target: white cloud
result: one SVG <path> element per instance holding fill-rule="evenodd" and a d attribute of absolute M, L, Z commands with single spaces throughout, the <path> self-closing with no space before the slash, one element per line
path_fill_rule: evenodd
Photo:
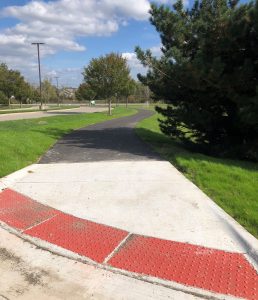
<path fill-rule="evenodd" d="M 11 6 L 6 8 L 2 11 L 2 15 L 16 18 L 21 21 L 16 26 L 5 31 L 3 34 L 5 41 L 16 41 L 16 45 L 28 43 L 39 40 L 48 44 L 51 49 L 56 50 L 63 49 L 75 51 L 82 51 L 86 49 L 76 42 L 76 38 L 82 36 L 106 36 L 116 32 L 121 24 L 125 24 L 126 20 L 130 19 L 143 20 L 148 18 L 149 2 L 146 0 L 133 0 L 129 1 L 111 0 L 72 0 L 60 0 L 47 2 L 37 1 L 33 1 L 23 6 Z"/>
<path fill-rule="evenodd" d="M 47 79 L 54 85 L 56 85 L 57 84 L 56 79 L 57 76 L 58 78 L 59 87 L 78 87 L 78 85 L 82 82 L 83 78 L 82 74 L 83 70 L 83 68 L 68 68 L 50 69 L 46 67 L 43 64 L 42 69 L 42 80 Z M 28 79 L 29 79 L 32 84 L 36 86 L 39 84 L 38 73 L 38 66 L 36 65 L 34 70 L 35 76 L 33 77 L 24 70 L 24 74 L 29 76 L 24 76 Z"/>
<path fill-rule="evenodd" d="M 145 74 L 146 72 L 146 68 L 142 66 L 142 65 L 138 59 L 135 53 L 127 52 L 122 54 L 123 58 L 125 58 L 127 61 L 128 65 L 130 68 L 131 74 L 134 79 L 136 79 L 138 73 Z"/>
<path fill-rule="evenodd" d="M 127 1 L 127 2 L 115 0 L 102 0 L 98 1 L 92 0 L 60 0 L 47 2 L 37 1 L 33 1 L 23 6 L 11 6 L 6 8 L 2 11 L 2 15 L 16 18 L 21 22 L 17 25 L 2 32 L 0 42 L 0 46 L 10 46 L 22 48 L 26 45 L 27 50 L 30 43 L 34 41 L 40 41 L 46 43 L 49 49 L 44 54 L 57 51 L 61 49 L 73 51 L 84 51 L 85 47 L 76 43 L 76 38 L 82 36 L 107 36 L 117 31 L 121 23 L 123 23 L 128 19 L 146 19 L 149 6 L 148 0 L 137 0 L 138 4 L 136 6 L 136 0 Z M 12 47 L 7 47 L 10 56 L 12 52 Z M 128 2 L 135 2 L 134 5 L 128 5 Z"/>
<path fill-rule="evenodd" d="M 120 26 L 126 26 L 129 20 L 148 20 L 149 16 L 150 0 L 128 0 L 126 1 L 118 0 L 52 0 L 48 1 L 38 0 L 33 0 L 22 6 L 10 6 L 0 10 L 0 17 L 12 17 L 18 20 L 17 25 L 0 31 L 0 62 L 6 62 L 10 68 L 19 69 L 29 81 L 37 82 L 37 53 L 35 47 L 30 44 L 39 41 L 47 44 L 41 47 L 41 57 L 57 53 L 59 51 L 64 50 L 77 52 L 86 50 L 86 46 L 77 41 L 79 37 L 100 36 L 108 36 L 118 31 Z M 135 53 L 123 53 L 127 57 L 133 73 L 144 72 L 144 69 L 136 57 Z M 74 70 L 65 73 L 73 73 L 73 77 L 81 78 L 80 72 L 76 75 Z M 152 49 L 154 54 L 160 52 L 159 46 Z M 56 72 L 60 71 L 46 69 L 47 73 Z M 168 2 L 167 0 L 156 0 L 157 3 Z"/>
<path fill-rule="evenodd" d="M 54 70 L 50 70 L 45 68 L 43 69 L 44 73 L 44 78 L 46 78 L 50 80 L 53 85 L 56 85 L 56 77 L 58 77 L 59 86 L 62 87 L 77 87 L 79 83 L 81 83 L 83 78 L 82 74 L 83 70 L 82 68 L 67 68 Z"/>
<path fill-rule="evenodd" d="M 122 56 L 127 59 L 128 64 L 131 70 L 131 73 L 134 78 L 136 78 L 138 73 L 144 74 L 147 72 L 147 68 L 143 66 L 139 60 L 137 58 L 136 53 L 132 52 L 126 52 L 128 53 L 123 53 Z M 159 45 L 150 48 L 151 51 L 153 56 L 158 57 L 160 57 L 162 53 L 161 50 L 161 45 Z"/>
<path fill-rule="evenodd" d="M 148 12 L 150 8 L 150 6 L 149 1 L 145 0 L 132 0 L 128 1 L 114 0 L 103 0 L 103 4 L 109 9 L 111 8 L 112 13 L 116 13 L 120 16 L 124 17 L 133 16 L 134 19 L 141 20 L 146 20 L 148 17 Z"/>
<path fill-rule="evenodd" d="M 126 59 L 128 63 L 131 68 L 139 68 L 143 65 L 141 63 L 137 58 L 136 54 L 131 52 L 127 52 L 122 54 L 123 58 L 125 58 Z"/>
<path fill-rule="evenodd" d="M 162 45 L 157 45 L 159 46 L 154 46 L 150 48 L 152 55 L 156 57 L 160 57 L 162 55 L 162 51 L 161 50 Z"/>
<path fill-rule="evenodd" d="M 77 42 L 77 38 L 81 37 L 96 36 L 108 36 L 118 31 L 120 26 L 125 26 L 130 19 L 141 20 L 148 20 L 149 0 L 130 0 L 126 1 L 116 0 L 53 0 L 45 2 L 38 0 L 34 0 L 23 6 L 10 6 L 3 9 L 0 13 L 0 17 L 12 17 L 18 19 L 18 24 L 13 27 L 0 31 L 0 61 L 6 62 L 10 67 L 19 68 L 22 72 L 24 67 L 35 69 L 36 54 L 36 50 L 30 43 L 39 41 L 47 44 L 41 47 L 41 56 L 53 54 L 61 50 L 74 51 L 86 51 L 85 46 Z M 35 72 L 32 77 L 36 76 Z"/>

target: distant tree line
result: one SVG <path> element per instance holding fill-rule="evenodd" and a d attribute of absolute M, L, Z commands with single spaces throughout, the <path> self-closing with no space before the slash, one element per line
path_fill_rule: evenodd
<path fill-rule="evenodd" d="M 181 0 L 176 2 L 173 6 L 151 4 L 151 22 L 156 28 L 160 35 L 162 44 L 162 55 L 159 59 L 154 57 L 150 51 L 144 51 L 137 47 L 136 52 L 143 65 L 149 66 L 147 76 L 139 75 L 139 80 L 150 88 L 156 100 L 163 99 L 169 104 L 167 108 L 160 108 L 156 109 L 164 116 L 160 122 L 161 130 L 169 136 L 177 138 L 189 145 L 210 154 L 235 157 L 245 159 L 258 160 L 258 1 L 241 4 L 236 0 L 205 0 L 195 1 L 191 9 L 185 9 Z"/>
<path fill-rule="evenodd" d="M 6 64 L 2 63 L 0 65 L 0 104 L 4 105 L 8 105 L 20 103 L 21 104 L 28 104 L 40 102 L 40 95 L 38 86 L 35 87 L 26 81 L 19 71 L 10 69 Z M 51 79 L 46 77 L 42 82 L 42 99 L 43 103 L 57 103 L 60 99 L 60 101 L 67 100 L 75 100 L 75 93 L 66 88 L 62 88 L 58 90 L 56 86 L 52 84 Z"/>
<path fill-rule="evenodd" d="M 0 65 L 0 104 L 3 104 L 8 105 L 13 100 L 11 99 L 15 100 L 20 103 L 26 103 L 33 95 L 33 90 L 29 83 L 28 83 L 20 73 L 19 71 L 9 69 L 7 65 L 3 63 L 1 64 Z"/>
<path fill-rule="evenodd" d="M 129 89 L 128 93 L 122 93 L 124 94 L 118 96 L 119 103 L 126 103 L 128 99 L 129 104 L 130 103 L 143 103 L 151 100 L 151 93 L 149 88 L 140 82 L 133 79 L 131 79 L 131 85 L 132 85 Z M 75 95 L 77 100 L 81 101 L 102 100 L 106 100 L 99 96 L 91 90 L 91 89 L 87 83 L 81 83 L 77 90 L 76 91 Z"/>

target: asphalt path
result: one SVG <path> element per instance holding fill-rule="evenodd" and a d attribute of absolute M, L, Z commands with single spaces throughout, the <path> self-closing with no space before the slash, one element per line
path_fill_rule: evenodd
<path fill-rule="evenodd" d="M 156 153 L 139 138 L 136 134 L 134 128 L 137 123 L 142 120 L 153 115 L 153 111 L 143 110 L 139 110 L 139 112 L 132 116 L 116 119 L 93 125 L 77 130 L 67 135 L 56 143 L 41 159 L 40 163 L 44 164 L 49 163 L 73 163 L 84 162 L 107 161 L 114 160 L 123 161 L 156 160 L 161 160 L 160 156 Z"/>

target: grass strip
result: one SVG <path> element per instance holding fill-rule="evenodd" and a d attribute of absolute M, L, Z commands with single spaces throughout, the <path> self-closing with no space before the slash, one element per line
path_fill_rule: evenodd
<path fill-rule="evenodd" d="M 138 123 L 136 130 L 137 134 L 145 141 L 151 145 L 154 149 L 170 162 L 189 179 L 193 182 L 229 214 L 258 239 L 258 164 L 249 162 L 216 158 L 201 154 L 191 152 L 185 149 L 181 143 L 171 139 L 163 134 L 159 128 L 158 119 L 162 116 L 155 115 Z"/>
<path fill-rule="evenodd" d="M 0 178 L 31 164 L 36 162 L 58 139 L 76 129 L 112 119 L 130 115 L 136 113 L 136 110 L 123 108 L 114 108 L 112 116 L 108 116 L 106 112 L 87 114 L 80 114 L 65 116 L 58 116 L 43 118 L 1 122 L 0 125 Z"/>

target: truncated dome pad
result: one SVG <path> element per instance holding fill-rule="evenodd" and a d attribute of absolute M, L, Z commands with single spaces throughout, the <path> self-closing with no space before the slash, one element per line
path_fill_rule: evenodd
<path fill-rule="evenodd" d="M 16 228 L 22 230 L 32 227 L 56 215 L 61 212 L 47 206 L 41 204 L 35 201 L 16 192 L 9 189 L 5 189 L 0 195 L 0 220 L 11 226 Z"/>
<path fill-rule="evenodd" d="M 136 235 L 132 235 L 126 240 L 129 233 L 123 230 L 81 219 L 61 212 L 41 204 L 10 189 L 6 189 L 0 195 L 0 220 L 30 236 L 35 237 L 66 249 L 100 263 L 108 260 L 108 264 L 113 267 L 140 275 L 150 276 L 217 293 L 231 295 L 247 299 L 258 300 L 258 277 L 257 272 L 247 260 L 243 254 L 227 252 L 189 244 Z"/>
<path fill-rule="evenodd" d="M 258 279 L 256 271 L 249 263 L 242 254 L 228 252 L 182 243 L 134 235 L 119 252 L 114 255 L 108 263 L 114 267 L 136 273 L 138 273 L 176 282 L 224 294 L 228 294 L 249 299 L 258 299 L 257 289 L 258 287 Z"/>
<path fill-rule="evenodd" d="M 54 218 L 29 230 L 25 231 L 26 234 L 39 238 L 81 255 L 88 257 L 93 260 L 101 263 L 118 245 L 128 234 L 128 232 L 111 227 L 92 222 L 61 213 L 61 214 Z"/>

